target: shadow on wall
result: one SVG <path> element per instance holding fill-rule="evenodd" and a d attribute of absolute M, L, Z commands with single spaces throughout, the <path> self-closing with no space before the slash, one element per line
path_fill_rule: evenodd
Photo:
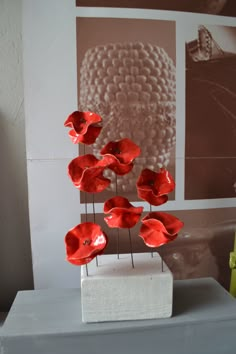
<path fill-rule="evenodd" d="M 0 111 L 0 196 L 0 259 L 0 311 L 8 311 L 18 290 L 33 289 L 33 284 L 32 269 L 29 228 L 28 211 L 27 181 L 26 175 L 24 124 L 23 120 L 8 120 Z"/>

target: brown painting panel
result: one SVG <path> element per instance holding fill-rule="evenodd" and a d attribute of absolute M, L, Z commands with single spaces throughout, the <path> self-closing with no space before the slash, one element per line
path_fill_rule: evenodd
<path fill-rule="evenodd" d="M 236 208 L 228 208 L 224 209 L 193 210 L 175 211 L 169 212 L 184 221 L 185 225 L 179 234 L 177 239 L 171 243 L 158 248 L 158 251 L 164 259 L 173 273 L 175 279 L 183 279 L 203 277 L 213 277 L 219 281 L 224 287 L 228 289 L 230 280 L 229 257 L 229 253 L 233 250 L 234 234 L 236 222 L 235 214 Z M 109 243 L 105 253 L 109 254 L 113 254 L 117 253 L 117 229 L 109 229 L 103 220 L 104 214 L 96 214 L 96 223 L 100 224 L 102 228 L 107 234 L 109 238 Z M 152 249 L 145 246 L 142 239 L 138 236 L 140 223 L 131 230 L 133 252 L 151 252 Z M 128 230 L 124 229 L 120 229 L 120 247 L 119 249 L 120 253 L 130 253 L 130 248 L 128 234 Z M 88 221 L 93 221 L 93 215 L 88 215 Z M 85 215 L 82 215 L 82 220 L 85 221 Z"/>
<path fill-rule="evenodd" d="M 195 40 L 186 44 L 186 135 L 185 154 L 186 158 L 185 165 L 185 199 L 191 199 L 229 198 L 235 197 L 236 167 L 236 84 L 235 76 L 236 72 L 236 48 L 235 44 L 236 32 L 236 28 L 221 26 L 199 26 L 199 31 L 196 35 L 197 42 Z M 199 46 L 195 46 L 198 42 Z"/>
<path fill-rule="evenodd" d="M 128 138 L 135 142 L 141 149 L 141 154 L 135 161 L 134 167 L 131 173 L 117 179 L 117 187 L 119 195 L 124 195 L 131 200 L 137 200 L 136 189 L 136 181 L 142 169 L 147 168 L 157 171 L 161 167 L 166 167 L 175 178 L 175 61 L 176 51 L 175 38 L 175 21 L 123 19 L 77 18 L 77 56 L 78 78 L 78 106 L 81 111 L 92 111 L 100 114 L 103 120 L 103 129 L 95 144 L 91 147 L 86 147 L 85 152 L 95 154 L 96 158 L 100 158 L 100 150 L 107 142 Z M 116 179 L 113 173 L 107 173 L 112 182 L 110 190 L 94 195 L 95 202 L 103 201 L 113 196 L 116 189 Z M 84 147 L 79 153 L 84 155 Z M 175 198 L 173 192 L 169 199 Z M 81 201 L 85 200 L 82 192 Z"/>
<path fill-rule="evenodd" d="M 236 56 L 206 62 L 194 63 L 191 68 L 187 68 L 186 80 L 186 157 L 233 157 L 236 153 L 236 99 L 236 82 L 235 78 L 236 66 Z"/>
<path fill-rule="evenodd" d="M 185 184 L 185 199 L 190 200 L 199 199 L 203 199 L 226 198 L 236 197 L 236 158 L 224 158 L 220 159 L 214 158 L 190 158 L 185 160 L 185 173 L 186 177 Z"/>

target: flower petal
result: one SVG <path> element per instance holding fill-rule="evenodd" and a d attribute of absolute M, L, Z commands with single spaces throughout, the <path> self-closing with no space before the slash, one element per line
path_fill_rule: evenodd
<path fill-rule="evenodd" d="M 76 130 L 71 130 L 69 131 L 69 135 L 71 139 L 74 144 L 82 143 L 88 145 L 90 145 L 94 143 L 99 135 L 102 128 L 102 127 L 89 126 L 86 133 L 84 135 L 78 134 L 74 131 Z"/>
<path fill-rule="evenodd" d="M 141 227 L 139 235 L 149 247 L 158 247 L 164 244 L 174 240 L 177 236 L 178 233 L 183 226 L 183 222 L 174 216 L 163 212 L 152 212 L 147 215 L 141 220 L 143 225 Z"/>
<path fill-rule="evenodd" d="M 130 212 L 127 212 L 121 209 L 117 208 L 117 210 L 113 211 L 109 216 L 104 218 L 105 221 L 110 228 L 131 228 L 135 226 L 139 220 L 141 214 L 134 213 Z"/>
<path fill-rule="evenodd" d="M 169 197 L 165 195 L 163 196 L 155 196 L 152 190 L 145 190 L 139 189 L 137 190 L 138 196 L 139 198 L 144 200 L 151 204 L 156 206 L 161 205 L 167 202 L 168 198 Z"/>
<path fill-rule="evenodd" d="M 126 209 L 134 207 L 132 205 L 127 198 L 119 196 L 115 196 L 115 197 L 108 199 L 104 204 L 104 212 L 105 214 L 110 213 L 114 208 L 118 208 L 117 207 Z"/>
<path fill-rule="evenodd" d="M 106 214 L 110 214 L 110 215 L 104 218 L 109 227 L 114 228 L 131 228 L 136 225 L 136 224 L 139 220 L 143 210 L 143 207 L 135 207 L 130 203 L 128 199 L 127 199 L 123 197 L 117 196 L 108 200 L 104 203 L 104 213 Z"/>
<path fill-rule="evenodd" d="M 142 170 L 142 171 L 138 179 L 136 184 L 138 189 L 140 189 L 144 191 L 149 191 L 153 189 L 153 186 L 155 182 L 157 175 L 157 173 L 151 170 L 146 168 L 147 169 Z"/>
<path fill-rule="evenodd" d="M 139 235 L 143 240 L 146 245 L 153 248 L 155 247 L 159 247 L 165 244 L 170 242 L 170 241 L 174 240 L 174 236 L 172 239 L 167 238 L 165 234 L 163 232 L 156 230 L 151 229 L 147 226 L 146 225 L 142 225 L 140 229 L 140 231 Z"/>
<path fill-rule="evenodd" d="M 165 233 L 170 236 L 174 235 L 180 231 L 180 230 L 183 226 L 184 225 L 182 221 L 181 221 L 176 217 L 170 214 L 163 212 L 152 212 L 148 214 L 141 220 L 143 224 L 152 226 L 155 225 L 160 225 L 160 222 L 165 228 Z M 159 226 L 156 227 L 159 229 Z M 158 224 L 154 224 L 157 223 L 158 221 Z"/>
<path fill-rule="evenodd" d="M 80 181 L 76 187 L 77 188 L 82 191 L 90 193 L 99 193 L 106 189 L 109 185 L 110 185 L 111 181 L 110 179 L 106 178 L 102 175 L 103 170 L 102 168 L 98 169 L 99 168 L 95 169 L 90 169 L 85 171 Z"/>
<path fill-rule="evenodd" d="M 127 164 L 131 163 L 134 159 L 140 155 L 141 151 L 141 150 L 138 145 L 137 145 L 131 140 L 127 138 L 123 139 L 118 142 L 118 149 L 120 150 L 120 154 L 117 154 L 116 156 L 122 163 Z"/>
<path fill-rule="evenodd" d="M 96 159 L 96 157 L 90 154 L 85 155 L 77 157 L 71 161 L 68 167 L 68 173 L 75 187 L 82 191 L 93 193 L 97 193 L 102 191 L 107 188 L 111 181 L 103 176 L 103 172 L 106 166 L 106 161 Z"/>
<path fill-rule="evenodd" d="M 159 173 L 157 173 L 157 177 L 155 183 L 155 187 L 157 191 L 158 189 L 158 194 L 161 195 L 167 194 L 171 192 L 175 189 L 175 182 L 173 178 L 169 172 L 165 169 L 161 169 Z"/>
<path fill-rule="evenodd" d="M 130 172 L 133 168 L 133 163 L 127 164 L 123 164 L 114 156 L 109 154 L 105 154 L 103 158 L 104 161 L 107 161 L 107 167 L 118 175 L 124 175 Z"/>
<path fill-rule="evenodd" d="M 102 156 L 106 157 L 107 156 L 111 159 L 113 156 L 113 162 L 107 167 L 112 170 L 117 174 L 122 175 L 129 173 L 132 170 L 133 166 L 132 162 L 136 157 L 140 155 L 141 151 L 139 147 L 129 139 L 126 138 L 119 141 L 112 141 L 107 144 L 100 152 Z"/>

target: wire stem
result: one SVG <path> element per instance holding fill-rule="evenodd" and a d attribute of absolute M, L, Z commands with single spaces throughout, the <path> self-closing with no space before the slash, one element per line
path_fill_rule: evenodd
<path fill-rule="evenodd" d="M 120 257 L 120 235 L 119 228 L 117 228 L 117 259 L 121 258 Z M 115 178 L 115 183 L 116 197 L 118 194 L 118 182 L 117 180 L 118 178 L 116 173 Z"/>
<path fill-rule="evenodd" d="M 150 212 L 152 212 L 152 206 L 153 205 L 149 204 L 150 208 Z M 154 255 L 152 251 L 151 254 L 152 259 Z"/>
<path fill-rule="evenodd" d="M 94 193 L 92 194 L 92 198 L 93 212 L 93 222 L 95 223 L 96 220 L 95 215 L 95 204 L 94 197 Z M 98 258 L 96 255 L 96 265 L 98 268 Z"/>
<path fill-rule="evenodd" d="M 94 193 L 92 194 L 92 198 L 93 212 L 93 221 L 95 224 L 96 219 L 95 221 L 96 218 L 95 217 L 95 204 L 94 197 Z"/>
<path fill-rule="evenodd" d="M 87 192 L 84 192 L 84 196 L 85 210 L 85 219 L 87 223 L 88 220 L 88 215 L 87 200 Z M 83 145 L 83 153 L 85 156 L 86 152 L 86 147 L 84 143 Z"/>
<path fill-rule="evenodd" d="M 120 242 L 120 235 L 119 228 L 117 228 L 117 257 L 119 260 L 120 256 L 120 247 L 119 242 L 120 244 L 119 240 Z"/>
<path fill-rule="evenodd" d="M 129 228 L 129 236 L 130 248 L 131 260 L 133 269 L 134 267 L 133 252 L 132 245 L 131 232 Z"/>

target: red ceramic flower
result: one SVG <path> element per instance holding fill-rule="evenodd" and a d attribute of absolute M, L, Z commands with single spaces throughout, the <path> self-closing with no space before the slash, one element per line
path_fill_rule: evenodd
<path fill-rule="evenodd" d="M 175 183 L 172 177 L 168 171 L 162 168 L 158 173 L 148 169 L 144 169 L 141 174 L 137 181 L 136 185 L 139 198 L 144 200 L 155 206 L 160 205 L 166 202 L 168 198 L 167 194 L 174 190 L 175 186 Z"/>
<path fill-rule="evenodd" d="M 82 191 L 87 192 L 94 193 L 98 193 L 102 191 L 107 188 L 111 181 L 103 176 L 103 172 L 106 167 L 106 160 L 99 160 L 94 156 L 90 154 L 80 156 L 76 158 L 71 161 L 68 167 L 68 173 L 75 187 Z"/>
<path fill-rule="evenodd" d="M 150 247 L 158 247 L 164 244 L 168 243 L 176 238 L 178 233 L 183 226 L 183 222 L 174 216 L 163 212 L 151 212 L 142 219 L 142 225 L 140 231 L 139 236 L 142 237 L 146 245 Z"/>
<path fill-rule="evenodd" d="M 65 237 L 66 251 L 67 260 L 71 263 L 75 265 L 81 265 L 89 263 L 90 261 L 98 255 L 102 254 L 107 244 L 108 240 L 107 236 L 101 229 L 100 225 L 90 222 L 86 222 L 78 225 L 69 231 Z"/>
<path fill-rule="evenodd" d="M 71 139 L 74 144 L 82 143 L 88 145 L 93 144 L 100 133 L 100 132 L 102 128 L 100 126 L 96 125 L 103 120 L 102 119 L 98 114 L 90 112 L 85 112 L 75 111 L 67 118 L 64 124 L 64 126 L 73 128 L 69 131 L 69 135 Z"/>
<path fill-rule="evenodd" d="M 113 141 L 108 143 L 100 152 L 104 159 L 108 159 L 109 163 L 108 168 L 115 172 L 118 175 L 123 175 L 128 173 L 132 170 L 133 166 L 133 160 L 140 155 L 141 151 L 139 147 L 129 139 L 126 138 L 119 141 Z"/>
<path fill-rule="evenodd" d="M 104 218 L 109 227 L 114 228 L 132 228 L 139 220 L 143 210 L 143 207 L 135 207 L 130 203 L 128 199 L 125 198 L 120 196 L 116 196 L 116 197 L 110 199 L 105 202 L 104 207 L 104 213 L 106 214 L 110 214 L 110 215 Z"/>

